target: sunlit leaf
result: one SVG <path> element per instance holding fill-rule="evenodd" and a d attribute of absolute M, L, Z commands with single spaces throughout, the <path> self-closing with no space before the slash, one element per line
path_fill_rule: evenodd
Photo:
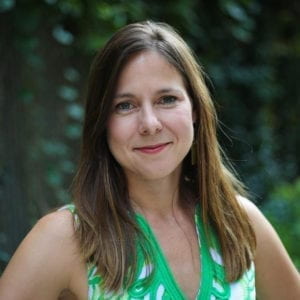
<path fill-rule="evenodd" d="M 227 2 L 225 6 L 226 9 L 228 14 L 233 18 L 241 22 L 245 21 L 247 18 L 247 14 L 246 14 L 244 9 L 236 3 L 234 2 Z"/>
<path fill-rule="evenodd" d="M 66 155 L 68 151 L 67 147 L 64 143 L 57 141 L 51 141 L 43 140 L 41 144 L 43 152 L 48 155 L 51 156 L 61 156 Z"/>
<path fill-rule="evenodd" d="M 74 172 L 75 166 L 73 162 L 69 160 L 63 160 L 60 165 L 62 171 L 66 173 L 70 173 Z"/>
<path fill-rule="evenodd" d="M 81 135 L 81 126 L 73 124 L 71 125 L 66 126 L 65 131 L 66 136 L 71 139 L 78 139 Z"/>
<path fill-rule="evenodd" d="M 46 179 L 48 183 L 49 184 L 54 187 L 56 187 L 61 186 L 61 185 L 63 181 L 62 173 L 60 172 L 56 169 L 48 169 Z"/>
<path fill-rule="evenodd" d="M 71 86 L 64 85 L 59 88 L 58 93 L 60 97 L 67 101 L 74 101 L 78 96 L 78 90 Z"/>
<path fill-rule="evenodd" d="M 14 8 L 15 4 L 15 0 L 1 0 L 0 3 L 0 12 L 5 12 L 10 10 Z"/>
<path fill-rule="evenodd" d="M 83 109 L 80 105 L 76 104 L 71 104 L 66 107 L 66 110 L 69 116 L 76 120 L 81 121 L 83 118 L 84 113 Z"/>
<path fill-rule="evenodd" d="M 64 29 L 62 26 L 58 25 L 56 26 L 55 26 L 52 32 L 53 37 L 60 43 L 64 45 L 69 45 L 73 43 L 74 39 L 74 37 L 72 33 Z"/>
<path fill-rule="evenodd" d="M 79 72 L 75 69 L 70 67 L 70 68 L 65 69 L 64 72 L 64 76 L 67 80 L 71 82 L 75 82 L 79 80 L 80 76 Z"/>

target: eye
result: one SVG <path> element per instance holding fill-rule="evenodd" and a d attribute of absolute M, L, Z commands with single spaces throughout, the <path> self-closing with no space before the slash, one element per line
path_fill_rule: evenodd
<path fill-rule="evenodd" d="M 164 96 L 160 98 L 159 104 L 170 105 L 171 105 L 177 102 L 178 98 L 176 96 L 168 95 L 166 96 Z"/>
<path fill-rule="evenodd" d="M 115 107 L 115 110 L 118 112 L 127 112 L 133 109 L 134 107 L 134 105 L 129 102 L 120 102 L 122 103 L 118 103 Z"/>

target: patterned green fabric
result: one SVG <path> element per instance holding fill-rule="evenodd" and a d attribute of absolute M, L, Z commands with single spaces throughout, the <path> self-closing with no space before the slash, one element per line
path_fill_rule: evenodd
<path fill-rule="evenodd" d="M 178 300 L 185 299 L 184 293 L 178 285 L 173 275 L 166 259 L 151 228 L 145 219 L 140 215 L 136 215 L 137 223 L 148 238 L 154 253 L 153 261 L 155 261 L 155 267 L 150 264 L 146 264 L 141 251 L 138 248 L 138 259 L 137 263 L 138 267 L 137 277 L 134 283 L 129 289 L 118 294 L 106 293 L 101 287 L 101 277 L 97 272 L 96 266 L 91 264 L 87 264 L 87 274 L 89 291 L 88 300 L 95 300 L 115 299 L 126 300 L 128 299 L 133 300 L 141 299 L 150 300 Z M 199 209 L 195 215 L 195 220 L 198 237 L 201 260 L 201 280 L 199 284 L 199 290 L 196 299 L 199 300 L 256 300 L 255 289 L 255 275 L 254 264 L 252 263 L 250 269 L 245 272 L 239 281 L 228 283 L 225 278 L 225 274 L 221 255 L 218 246 L 208 248 L 208 243 L 205 237 L 203 225 L 200 218 Z M 74 205 L 70 204 L 62 208 L 69 209 L 77 219 Z M 144 284 L 150 273 L 152 276 L 150 283 Z"/>

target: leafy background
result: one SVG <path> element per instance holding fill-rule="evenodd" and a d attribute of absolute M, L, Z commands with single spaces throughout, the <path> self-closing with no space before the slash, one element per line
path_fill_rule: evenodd
<path fill-rule="evenodd" d="M 262 209 L 277 230 L 296 265 L 300 269 L 300 154 L 300 117 L 300 28 L 299 24 L 300 4 L 299 0 L 202 0 L 152 1 L 140 0 L 100 1 L 94 0 L 0 0 L 0 7 L 0 235 L 0 274 L 19 243 L 38 218 L 53 208 L 70 201 L 69 188 L 77 163 L 83 113 L 83 102 L 89 67 L 95 53 L 117 29 L 128 23 L 148 19 L 167 22 L 175 27 L 194 50 L 208 75 L 207 82 L 215 100 L 220 120 L 219 138 L 236 168 L 251 192 L 254 200 Z"/>

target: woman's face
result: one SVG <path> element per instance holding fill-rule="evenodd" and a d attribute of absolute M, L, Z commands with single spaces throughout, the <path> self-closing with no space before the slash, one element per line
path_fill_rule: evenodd
<path fill-rule="evenodd" d="M 111 152 L 123 169 L 128 179 L 133 177 L 144 180 L 156 180 L 180 174 L 182 161 L 190 149 L 193 139 L 193 115 L 192 106 L 182 78 L 176 69 L 161 55 L 154 51 L 145 51 L 132 57 L 121 72 L 117 84 L 116 91 L 113 101 L 113 108 L 108 123 L 108 144 Z"/>

